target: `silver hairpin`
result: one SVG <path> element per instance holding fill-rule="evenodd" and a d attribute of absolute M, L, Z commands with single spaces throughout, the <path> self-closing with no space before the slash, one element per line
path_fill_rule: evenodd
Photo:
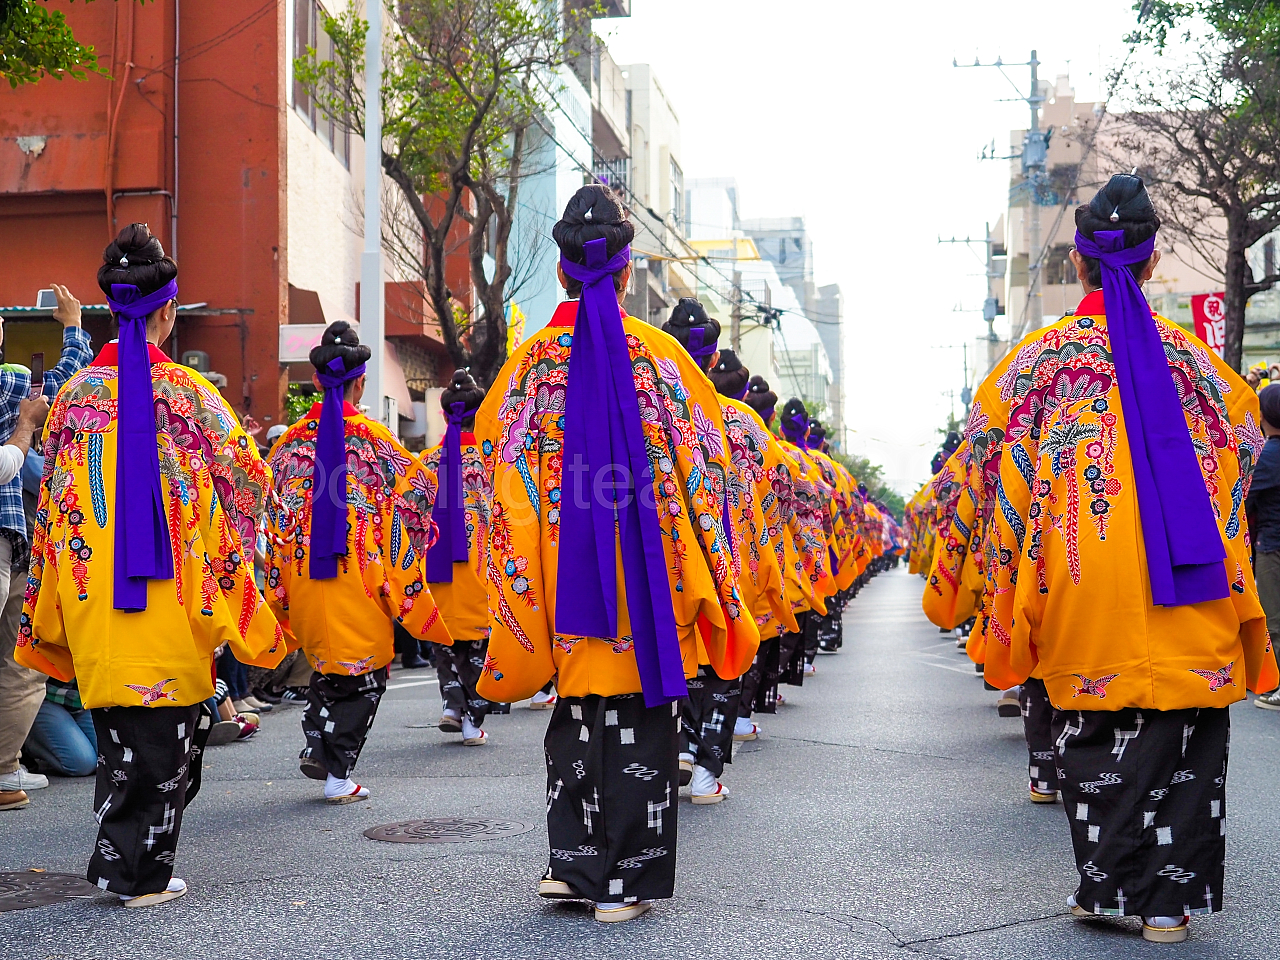
<path fill-rule="evenodd" d="M 1120 218 L 1118 212 L 1118 205 L 1113 211 L 1109 218 L 1111 222 L 1117 222 Z"/>
<path fill-rule="evenodd" d="M 124 266 L 128 266 L 129 262 L 127 256 L 122 256 L 119 261 L 119 265 Z"/>
<path fill-rule="evenodd" d="M 584 219 L 588 221 L 592 220 L 592 209 L 590 208 L 584 213 Z"/>

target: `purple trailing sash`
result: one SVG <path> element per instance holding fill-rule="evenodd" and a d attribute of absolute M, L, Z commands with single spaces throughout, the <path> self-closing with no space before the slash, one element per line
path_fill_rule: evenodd
<path fill-rule="evenodd" d="M 718 339 L 713 339 L 709 343 L 704 342 L 707 332 L 707 327 L 692 327 L 689 332 L 689 342 L 686 349 L 690 356 L 698 360 L 714 355 L 718 349 Z"/>
<path fill-rule="evenodd" d="M 353 370 L 345 371 L 343 359 L 336 357 L 327 362 L 327 372 L 317 372 L 317 378 L 324 391 L 321 412 L 315 444 L 316 465 L 311 492 L 311 524 L 309 574 L 313 580 L 336 578 L 338 570 L 338 558 L 347 554 L 347 468 L 345 434 L 344 395 L 345 385 L 365 373 L 365 365 L 361 364 Z"/>
<path fill-rule="evenodd" d="M 118 363 L 117 450 L 114 539 L 113 608 L 127 612 L 141 612 L 147 608 L 147 581 L 174 578 L 173 557 L 161 484 L 150 357 L 146 333 L 146 317 L 177 297 L 178 286 L 175 280 L 144 297 L 134 284 L 112 284 L 108 304 L 118 321 Z"/>
<path fill-rule="evenodd" d="M 1123 230 L 1097 231 L 1092 239 L 1077 233 L 1074 242 L 1081 255 L 1101 260 L 1105 312 L 1125 428 L 1130 448 L 1153 602 L 1157 605 L 1174 606 L 1223 599 L 1230 596 L 1224 563 L 1226 553 L 1186 421 L 1183 405 L 1171 374 L 1161 337 L 1139 286 L 1128 267 L 1149 259 L 1154 249 L 1155 237 L 1126 250 Z"/>
<path fill-rule="evenodd" d="M 437 474 L 439 482 L 436 498 L 432 510 L 432 519 L 439 530 L 439 539 L 429 548 L 426 559 L 426 579 L 433 583 L 451 583 L 453 579 L 453 563 L 468 561 L 465 504 L 462 479 L 461 424 L 467 415 L 465 400 L 451 403 Z"/>
<path fill-rule="evenodd" d="M 583 284 L 574 330 L 567 379 L 555 631 L 565 636 L 618 637 L 616 547 L 620 532 L 623 573 L 635 655 L 646 706 L 658 706 L 688 695 L 686 684 L 647 452 L 629 352 L 612 276 L 630 263 L 629 246 L 608 259 L 605 238 L 584 243 L 586 266 L 561 258 L 563 273 Z"/>

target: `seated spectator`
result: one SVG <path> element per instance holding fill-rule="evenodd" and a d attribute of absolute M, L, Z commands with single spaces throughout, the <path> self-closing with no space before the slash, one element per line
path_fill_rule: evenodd
<path fill-rule="evenodd" d="M 69 777 L 89 776 L 95 772 L 98 754 L 96 734 L 90 713 L 82 707 L 76 680 L 66 683 L 50 678 L 46 682 L 45 696 L 24 745 L 24 752 L 34 759 L 42 772 Z"/>

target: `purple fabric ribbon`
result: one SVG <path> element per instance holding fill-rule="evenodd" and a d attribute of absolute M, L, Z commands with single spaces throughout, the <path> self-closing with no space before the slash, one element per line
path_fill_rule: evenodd
<path fill-rule="evenodd" d="M 317 378 L 324 391 L 319 424 L 315 443 L 316 463 L 311 492 L 311 524 L 309 574 L 313 580 L 332 579 L 338 574 L 338 558 L 347 554 L 347 463 L 345 437 L 344 394 L 345 386 L 366 372 L 364 363 L 346 372 L 342 358 L 336 356 L 327 363 L 327 372 L 317 372 Z"/>
<path fill-rule="evenodd" d="M 618 637 L 616 545 L 615 523 L 621 538 L 622 565 L 636 661 L 646 706 L 656 707 L 688 695 L 649 464 L 630 356 L 612 278 L 630 262 L 629 246 L 608 259 L 605 238 L 584 243 L 586 266 L 561 258 L 563 273 L 583 284 L 574 330 L 567 379 L 555 631 L 566 636 Z"/>
<path fill-rule="evenodd" d="M 825 436 L 821 435 L 815 435 L 811 432 L 809 436 L 806 438 L 805 445 L 807 449 L 814 450 L 820 450 L 822 445 L 825 440 Z"/>
<path fill-rule="evenodd" d="M 708 328 L 704 327 L 692 327 L 689 333 L 689 343 L 686 348 L 688 353 L 695 359 L 701 359 L 712 355 L 718 350 L 718 339 L 713 339 L 708 343 L 704 343 Z"/>
<path fill-rule="evenodd" d="M 147 581 L 174 578 L 173 558 L 161 483 L 150 357 L 146 333 L 146 317 L 178 296 L 176 279 L 144 297 L 134 284 L 112 284 L 108 304 L 118 321 L 118 359 L 117 454 L 114 539 L 113 607 L 124 612 L 140 612 L 147 608 Z"/>
<path fill-rule="evenodd" d="M 735 394 L 728 395 L 733 399 L 740 401 L 744 400 L 749 390 L 749 383 L 747 383 Z"/>
<path fill-rule="evenodd" d="M 1140 287 L 1128 267 L 1147 260 L 1154 251 L 1155 237 L 1126 250 L 1123 230 L 1097 231 L 1091 239 L 1077 232 L 1074 245 L 1083 256 L 1101 260 L 1105 311 L 1124 423 L 1129 442 L 1153 601 L 1155 605 L 1175 606 L 1228 598 L 1230 594 L 1224 563 L 1226 553 L 1186 421 L 1183 405 L 1171 374 L 1162 341 Z"/>
<path fill-rule="evenodd" d="M 451 583 L 453 579 L 453 563 L 468 561 L 465 502 L 462 479 L 461 427 L 467 414 L 465 401 L 455 401 L 450 406 L 437 475 L 439 483 L 436 497 L 432 510 L 432 519 L 439 529 L 439 539 L 429 548 L 426 559 L 426 578 L 431 583 Z"/>
<path fill-rule="evenodd" d="M 771 407 L 759 413 L 761 419 L 768 423 L 775 411 L 775 407 Z"/>
<path fill-rule="evenodd" d="M 794 444 L 804 448 L 806 435 L 808 430 L 808 418 L 807 413 L 802 412 L 782 419 L 781 426 L 782 432 L 787 439 Z"/>

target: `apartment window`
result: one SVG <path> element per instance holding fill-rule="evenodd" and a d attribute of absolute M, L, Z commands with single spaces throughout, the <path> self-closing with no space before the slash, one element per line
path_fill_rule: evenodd
<path fill-rule="evenodd" d="M 333 41 L 323 29 L 322 7 L 314 0 L 294 0 L 294 59 L 305 58 L 309 48 L 316 50 L 316 59 L 321 62 L 334 59 Z M 317 106 L 315 100 L 296 78 L 294 84 L 294 106 L 298 114 L 345 166 L 349 166 L 349 145 L 347 132 Z"/>
<path fill-rule="evenodd" d="M 683 184 L 683 175 L 680 167 L 674 158 L 670 158 L 671 204 L 671 214 L 674 225 L 678 228 L 682 227 L 683 219 L 684 189 Z"/>

